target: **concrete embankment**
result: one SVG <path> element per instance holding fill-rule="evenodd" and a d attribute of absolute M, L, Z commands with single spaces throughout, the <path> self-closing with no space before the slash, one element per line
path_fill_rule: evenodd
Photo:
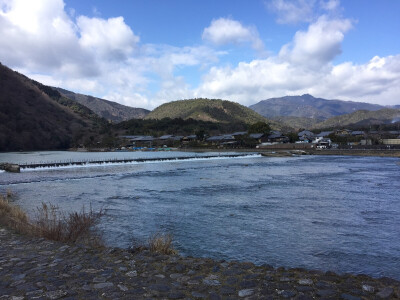
<path fill-rule="evenodd" d="M 352 299 L 393 299 L 400 298 L 400 282 L 389 278 L 376 279 L 363 275 L 339 275 L 332 272 L 327 272 L 296 269 L 274 268 L 268 265 L 256 266 L 252 263 L 219 261 L 209 259 L 153 254 L 145 251 L 134 255 L 126 250 L 114 248 L 93 248 L 76 245 L 71 245 L 18 235 L 5 228 L 0 228 L 0 299 Z"/>

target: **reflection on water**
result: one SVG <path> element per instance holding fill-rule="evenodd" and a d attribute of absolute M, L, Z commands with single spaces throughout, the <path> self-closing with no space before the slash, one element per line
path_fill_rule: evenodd
<path fill-rule="evenodd" d="M 0 173 L 0 190 L 11 188 L 19 195 L 18 204 L 31 211 L 43 201 L 50 201 L 68 210 L 75 210 L 91 203 L 96 210 L 104 206 L 107 214 L 100 225 L 109 244 L 125 247 L 129 246 L 132 237 L 144 240 L 152 233 L 159 230 L 172 233 L 177 247 L 182 254 L 227 259 L 243 260 L 289 267 L 303 267 L 341 272 L 366 273 L 375 276 L 389 276 L 400 279 L 400 203 L 398 195 L 400 188 L 400 167 L 395 158 L 355 157 L 309 157 L 275 158 L 258 157 L 133 164 L 125 164 L 93 167 L 28 171 L 18 174 Z M 54 154 L 49 153 L 49 160 L 54 160 Z M 176 153 L 164 153 L 160 155 L 176 155 Z M 35 155 L 34 160 L 43 158 Z"/>

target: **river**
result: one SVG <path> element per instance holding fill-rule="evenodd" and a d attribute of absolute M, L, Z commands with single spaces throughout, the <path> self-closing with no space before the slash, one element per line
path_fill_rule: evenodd
<path fill-rule="evenodd" d="M 386 276 L 400 279 L 400 167 L 398 158 L 335 156 L 264 157 L 250 154 L 244 157 L 228 158 L 219 153 L 214 153 L 214 158 L 200 158 L 211 153 L 198 154 L 185 152 L 124 152 L 116 153 L 30 152 L 24 153 L 0 153 L 0 162 L 30 163 L 109 159 L 173 157 L 177 158 L 199 156 L 195 159 L 116 164 L 73 166 L 60 168 L 28 169 L 18 174 L 0 172 L 0 192 L 10 189 L 17 194 L 16 202 L 31 214 L 43 202 L 50 202 L 67 211 L 79 210 L 90 205 L 96 210 L 103 208 L 106 213 L 99 225 L 109 246 L 130 247 L 132 240 L 145 241 L 148 236 L 158 231 L 171 233 L 174 237 L 174 244 L 181 254 L 219 259 L 251 261 L 257 264 L 325 270 L 330 270 L 340 273 L 368 274 L 375 277 Z"/>

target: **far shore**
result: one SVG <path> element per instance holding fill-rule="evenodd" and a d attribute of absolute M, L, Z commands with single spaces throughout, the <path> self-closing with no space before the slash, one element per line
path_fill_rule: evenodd
<path fill-rule="evenodd" d="M 267 156 L 280 156 L 284 156 L 284 154 L 294 154 L 296 153 L 304 155 L 325 155 L 348 156 L 346 155 L 355 156 L 366 156 L 389 157 L 400 157 L 400 150 L 398 149 L 387 150 L 375 149 L 339 149 L 307 150 L 300 150 L 298 151 L 290 149 L 273 149 L 251 148 L 239 148 L 227 149 L 205 148 L 179 148 L 178 151 L 193 152 L 241 152 L 264 153 L 269 155 Z"/>

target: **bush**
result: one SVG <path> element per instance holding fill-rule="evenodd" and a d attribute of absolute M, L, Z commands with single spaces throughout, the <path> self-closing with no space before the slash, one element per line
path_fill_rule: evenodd
<path fill-rule="evenodd" d="M 21 233 L 30 233 L 32 228 L 27 216 L 25 212 L 19 207 L 11 204 L 10 202 L 14 196 L 11 191 L 7 191 L 6 194 L 0 194 L 0 224 L 8 227 Z"/>
<path fill-rule="evenodd" d="M 173 255 L 178 254 L 177 250 L 173 248 L 172 241 L 172 235 L 170 234 L 155 233 L 147 240 L 147 244 L 144 245 L 136 242 L 134 239 L 130 248 L 130 251 L 133 253 L 141 252 L 146 250 L 152 252 L 150 253 L 155 253 L 169 255 Z"/>
<path fill-rule="evenodd" d="M 9 190 L 5 195 L 0 194 L 0 224 L 21 233 L 67 243 L 82 243 L 94 246 L 101 246 L 102 242 L 100 234 L 96 231 L 94 227 L 99 221 L 104 214 L 102 210 L 96 213 L 91 207 L 87 213 L 84 206 L 80 212 L 65 213 L 60 211 L 57 206 L 50 204 L 42 203 L 42 206 L 37 208 L 36 217 L 31 221 L 25 212 L 21 208 L 10 203 L 13 195 Z"/>
<path fill-rule="evenodd" d="M 81 242 L 90 244 L 94 243 L 97 245 L 101 244 L 100 235 L 94 230 L 94 226 L 99 222 L 100 217 L 104 215 L 102 210 L 96 214 L 91 207 L 87 213 L 84 206 L 80 212 L 65 213 L 60 211 L 57 206 L 50 204 L 42 203 L 42 206 L 37 208 L 37 212 L 35 220 L 33 223 L 34 233 L 36 235 L 47 239 L 69 243 Z"/>

